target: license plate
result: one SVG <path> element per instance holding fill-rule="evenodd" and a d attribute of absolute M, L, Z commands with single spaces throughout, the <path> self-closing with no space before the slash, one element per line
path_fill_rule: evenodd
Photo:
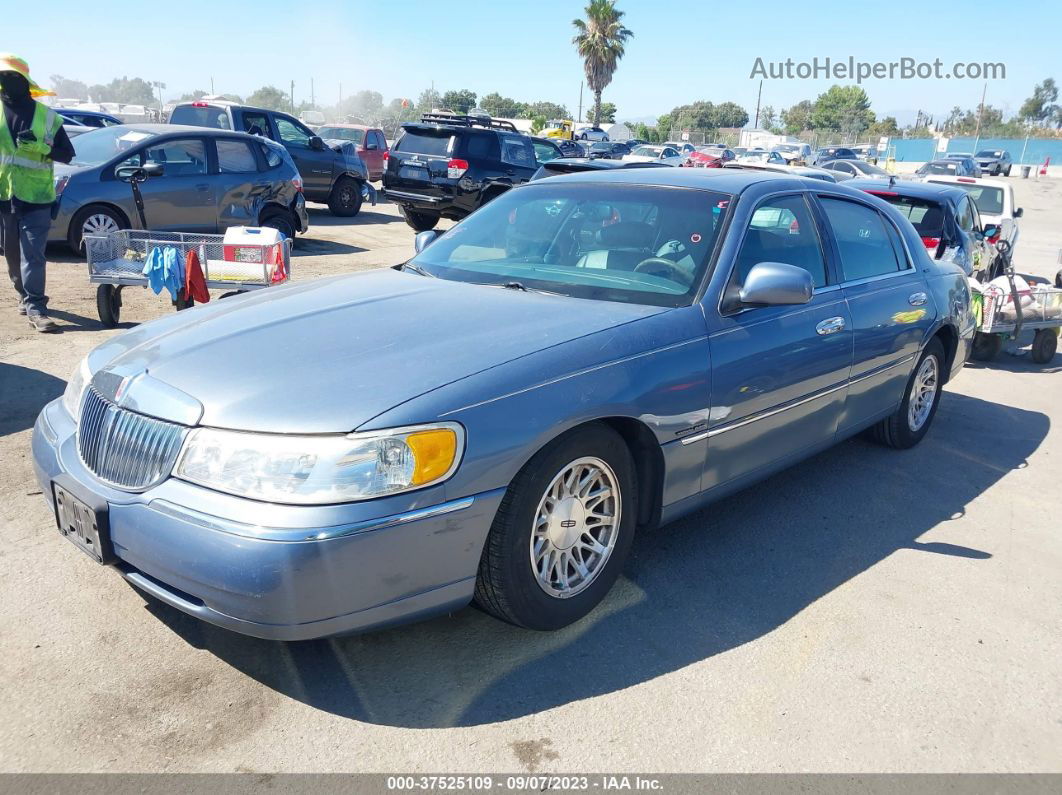
<path fill-rule="evenodd" d="M 415 166 L 402 166 L 399 171 L 399 175 L 401 178 L 405 178 L 421 180 L 427 180 L 427 172 L 426 168 Z"/>
<path fill-rule="evenodd" d="M 109 555 L 104 545 L 107 541 L 106 514 L 95 510 L 90 506 L 73 496 L 58 484 L 53 484 L 55 500 L 56 519 L 59 531 L 76 546 L 99 563 L 104 563 Z"/>

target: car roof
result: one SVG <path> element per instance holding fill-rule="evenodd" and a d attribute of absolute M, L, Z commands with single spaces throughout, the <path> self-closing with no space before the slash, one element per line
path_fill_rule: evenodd
<path fill-rule="evenodd" d="M 105 112 L 76 108 L 56 107 L 51 109 L 58 113 L 74 113 L 91 116 L 111 118 L 115 118 L 114 114 Z"/>
<path fill-rule="evenodd" d="M 907 197 L 932 200 L 946 199 L 957 202 L 967 194 L 960 188 L 952 188 L 938 184 L 929 184 L 922 182 L 876 179 L 854 179 L 844 182 L 846 186 L 862 190 L 875 190 L 888 192 Z"/>
<path fill-rule="evenodd" d="M 734 169 L 696 169 L 669 167 L 657 168 L 607 168 L 557 176 L 550 179 L 567 182 L 618 183 L 645 185 L 649 186 L 690 188 L 736 194 L 755 184 L 772 181 L 803 188 L 808 186 L 806 179 L 775 172 L 759 172 Z M 818 183 L 825 186 L 829 183 Z"/>
<path fill-rule="evenodd" d="M 981 185 L 991 187 L 1005 188 L 1013 190 L 1012 183 L 998 179 L 969 177 L 967 176 L 956 176 L 949 174 L 943 174 L 939 175 L 926 175 L 927 182 L 933 182 L 937 184 L 944 184 L 937 181 L 943 180 L 951 184 L 964 184 Z"/>
<path fill-rule="evenodd" d="M 272 110 L 227 100 L 204 100 L 194 100 L 178 103 L 174 106 L 174 110 L 180 107 L 185 107 L 189 106 L 196 107 L 214 107 L 230 109 L 234 109 L 238 108 L 242 110 L 262 112 L 265 113 L 280 113 L 284 115 L 291 116 L 291 114 L 280 110 Z"/>
<path fill-rule="evenodd" d="M 337 122 L 331 123 L 327 122 L 321 127 L 328 127 L 344 129 L 372 130 L 376 128 L 366 125 L 351 123 Z"/>
<path fill-rule="evenodd" d="M 153 123 L 138 123 L 134 124 L 113 125 L 105 128 L 94 128 L 92 129 L 119 130 L 128 130 L 134 132 L 147 133 L 157 136 L 167 135 L 172 136 L 186 136 L 192 133 L 199 135 L 222 136 L 234 136 L 244 138 L 252 138 L 270 144 L 276 143 L 260 136 L 254 136 L 243 131 L 218 129 L 218 128 L 193 125 Z"/>

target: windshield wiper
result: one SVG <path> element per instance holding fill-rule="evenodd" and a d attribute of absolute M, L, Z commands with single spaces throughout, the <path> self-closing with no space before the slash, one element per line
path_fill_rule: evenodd
<path fill-rule="evenodd" d="M 433 278 L 438 278 L 433 274 L 422 267 L 412 262 L 407 262 L 401 266 L 403 270 L 409 270 L 420 275 Z"/>
<path fill-rule="evenodd" d="M 516 281 L 511 281 L 502 284 L 501 286 L 506 289 L 510 289 L 517 290 L 525 292 L 530 292 L 529 288 L 524 285 L 520 282 Z"/>

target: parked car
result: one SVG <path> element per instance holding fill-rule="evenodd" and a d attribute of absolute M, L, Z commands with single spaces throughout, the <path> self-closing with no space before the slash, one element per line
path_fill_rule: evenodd
<path fill-rule="evenodd" d="M 834 172 L 836 177 L 837 181 L 859 177 L 871 179 L 879 178 L 888 179 L 891 175 L 883 169 L 873 164 L 863 160 L 846 160 L 841 159 L 824 162 L 821 168 Z"/>
<path fill-rule="evenodd" d="M 852 149 L 845 147 L 825 147 L 819 149 L 814 155 L 810 165 L 821 167 L 823 163 L 833 160 L 839 159 L 858 160 L 858 156 Z"/>
<path fill-rule="evenodd" d="M 56 191 L 59 199 L 57 212 L 48 239 L 67 243 L 75 252 L 81 251 L 83 235 L 142 228 L 130 184 L 119 179 L 115 172 L 119 166 L 139 166 L 148 178 L 139 185 L 148 226 L 152 230 L 204 233 L 219 233 L 231 226 L 245 225 L 274 227 L 290 238 L 309 228 L 301 176 L 285 149 L 271 141 L 236 132 L 153 124 L 99 128 L 78 137 L 72 164 L 55 164 Z"/>
<path fill-rule="evenodd" d="M 635 162 L 660 162 L 672 166 L 681 166 L 685 164 L 687 158 L 672 147 L 660 145 L 644 145 L 635 148 L 630 154 L 623 156 L 623 160 Z"/>
<path fill-rule="evenodd" d="M 365 165 L 369 180 L 376 181 L 382 178 L 388 147 L 384 134 L 381 129 L 359 124 L 338 123 L 321 125 L 315 133 L 323 139 L 348 141 L 354 144 L 356 153 Z"/>
<path fill-rule="evenodd" d="M 980 278 L 991 269 L 997 253 L 995 247 L 987 243 L 986 234 L 990 237 L 995 231 L 994 227 L 984 223 L 972 198 L 963 190 L 956 187 L 914 182 L 852 179 L 846 182 L 846 186 L 864 191 L 880 198 L 897 208 L 915 227 L 925 249 L 935 261 L 956 263 L 967 274 Z"/>
<path fill-rule="evenodd" d="M 624 155 L 630 154 L 631 149 L 626 142 L 615 142 L 609 141 L 607 142 L 595 142 L 589 148 L 587 156 L 592 159 L 596 158 L 613 159 L 617 160 L 622 159 Z"/>
<path fill-rule="evenodd" d="M 926 179 L 926 184 L 940 184 L 965 190 L 973 201 L 977 209 L 982 224 L 996 226 L 996 234 L 986 238 L 987 242 L 993 245 L 1002 239 L 1008 241 L 1013 249 L 1018 239 L 1019 229 L 1017 221 L 1023 214 L 1023 208 L 1016 206 L 1013 187 L 1007 181 L 967 177 L 933 176 Z"/>
<path fill-rule="evenodd" d="M 1008 150 L 1000 149 L 985 149 L 976 153 L 975 160 L 983 173 L 999 177 L 1001 175 L 1010 176 L 1013 163 L 1012 158 Z"/>
<path fill-rule="evenodd" d="M 537 163 L 542 164 L 563 157 L 563 153 L 557 144 L 556 140 L 542 137 L 532 137 L 531 139 Z"/>
<path fill-rule="evenodd" d="M 531 182 L 548 177 L 587 171 L 621 168 L 641 168 L 670 167 L 663 163 L 657 162 L 633 162 L 600 158 L 560 158 L 543 163 L 532 177 Z"/>
<path fill-rule="evenodd" d="M 575 131 L 575 138 L 585 141 L 608 141 L 610 136 L 601 128 L 597 126 L 587 126 L 579 129 Z"/>
<path fill-rule="evenodd" d="M 734 162 L 745 164 L 754 164 L 761 163 L 779 165 L 787 165 L 786 160 L 777 152 L 761 150 L 753 150 L 736 158 Z"/>
<path fill-rule="evenodd" d="M 425 114 L 420 122 L 403 123 L 401 134 L 391 150 L 383 180 L 384 194 L 398 206 L 407 223 L 418 232 L 434 228 L 440 218 L 460 219 L 513 187 L 529 180 L 539 166 L 530 137 L 520 134 L 510 122 L 480 117 L 445 114 Z"/>
<path fill-rule="evenodd" d="M 564 157 L 586 157 L 586 148 L 582 143 L 572 140 L 551 138 L 558 147 Z"/>
<path fill-rule="evenodd" d="M 952 159 L 939 159 L 924 163 L 915 172 L 916 178 L 923 178 L 940 175 L 975 177 L 981 175 L 972 160 Z"/>
<path fill-rule="evenodd" d="M 780 144 L 772 147 L 771 151 L 776 152 L 785 160 L 787 164 L 803 164 L 810 160 L 812 152 L 810 145 L 806 144 Z"/>
<path fill-rule="evenodd" d="M 690 153 L 687 159 L 687 165 L 694 167 L 716 168 L 734 160 L 736 156 L 733 151 L 727 148 L 720 148 L 705 146 L 700 146 Z"/>
<path fill-rule="evenodd" d="M 850 147 L 860 160 L 870 162 L 876 164 L 879 154 L 876 145 L 872 144 L 860 144 Z"/>
<path fill-rule="evenodd" d="M 188 125 L 246 132 L 275 141 L 287 149 L 302 176 L 306 200 L 326 203 L 333 215 L 348 217 L 356 216 L 365 201 L 375 202 L 375 190 L 368 185 L 369 175 L 367 166 L 358 156 L 353 145 L 336 144 L 328 147 L 322 138 L 293 116 L 277 111 L 248 106 L 221 100 L 197 101 L 176 104 L 170 116 L 170 125 Z"/>
<path fill-rule="evenodd" d="M 504 194 L 444 233 L 421 232 L 415 257 L 403 265 L 288 285 L 162 317 L 107 340 L 78 365 L 63 395 L 43 408 L 31 436 L 34 471 L 65 537 L 148 594 L 191 616 L 248 635 L 287 640 L 329 636 L 452 611 L 472 601 L 501 620 L 536 630 L 558 630 L 593 611 L 620 575 L 635 535 L 680 517 L 868 428 L 883 445 L 903 449 L 919 444 L 932 427 L 943 385 L 963 367 L 973 331 L 969 287 L 959 267 L 930 260 L 909 223 L 895 209 L 863 192 L 737 170 L 607 168 L 537 181 Z"/>
<path fill-rule="evenodd" d="M 54 108 L 55 112 L 63 118 L 64 125 L 73 125 L 94 128 L 119 125 L 123 124 L 122 120 L 110 114 L 96 111 L 62 108 Z"/>
<path fill-rule="evenodd" d="M 694 145 L 687 141 L 672 142 L 668 141 L 663 144 L 664 146 L 668 146 L 676 149 L 679 153 L 687 156 L 697 149 Z"/>
<path fill-rule="evenodd" d="M 965 168 L 968 173 L 962 175 L 965 176 L 982 177 L 982 173 L 977 163 L 972 154 L 968 153 L 949 153 L 944 156 L 943 160 L 952 160 L 963 163 Z"/>
<path fill-rule="evenodd" d="M 724 168 L 768 171 L 786 175 L 816 179 L 823 181 L 835 183 L 839 181 L 836 172 L 809 166 L 795 166 L 773 163 L 747 163 L 731 162 L 725 164 Z"/>

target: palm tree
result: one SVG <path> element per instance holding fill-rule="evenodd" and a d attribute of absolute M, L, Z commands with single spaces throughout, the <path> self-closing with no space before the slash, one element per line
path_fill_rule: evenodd
<path fill-rule="evenodd" d="M 614 0 L 591 0 L 585 9 L 586 19 L 572 20 L 578 34 L 572 38 L 579 54 L 583 58 L 587 83 L 594 94 L 594 125 L 599 124 L 601 113 L 601 93 L 610 84 L 619 60 L 624 54 L 624 44 L 634 34 L 620 23 L 625 12 L 616 9 Z"/>

